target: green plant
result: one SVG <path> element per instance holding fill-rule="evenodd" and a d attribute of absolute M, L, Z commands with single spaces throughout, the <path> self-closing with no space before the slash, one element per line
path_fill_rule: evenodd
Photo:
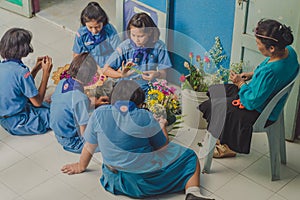
<path fill-rule="evenodd" d="M 189 53 L 190 62 L 184 61 L 184 67 L 189 70 L 189 74 L 185 76 L 186 75 L 180 75 L 180 82 L 182 82 L 182 89 L 190 89 L 199 92 L 205 92 L 208 90 L 208 86 L 213 84 L 228 83 L 229 79 L 230 70 L 234 71 L 236 73 L 241 73 L 242 71 L 243 62 L 230 64 L 230 68 L 224 68 L 221 63 L 228 58 L 224 53 L 222 45 L 219 37 L 215 37 L 215 42 L 209 51 L 204 54 L 203 61 L 200 56 L 201 55 L 197 55 L 195 59 L 198 64 L 194 66 L 193 61 L 194 57 L 193 52 Z"/>

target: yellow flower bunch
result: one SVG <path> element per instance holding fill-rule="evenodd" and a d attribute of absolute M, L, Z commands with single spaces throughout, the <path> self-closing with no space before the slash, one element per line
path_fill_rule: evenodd
<path fill-rule="evenodd" d="M 158 116 L 162 116 L 168 119 L 169 115 L 175 115 L 178 111 L 180 107 L 180 104 L 175 93 L 176 89 L 177 88 L 171 87 L 169 87 L 166 80 L 161 80 L 163 81 L 159 81 L 152 83 L 148 83 L 150 84 L 150 88 L 148 92 L 146 104 L 148 109 L 152 112 Z"/>

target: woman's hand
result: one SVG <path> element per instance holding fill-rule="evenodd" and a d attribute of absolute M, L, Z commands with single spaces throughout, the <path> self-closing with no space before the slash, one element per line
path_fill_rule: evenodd
<path fill-rule="evenodd" d="M 134 72 L 135 71 L 130 69 L 133 67 L 137 65 L 131 61 L 130 61 L 125 64 L 125 61 L 123 61 L 122 64 L 121 76 L 122 78 L 127 77 L 133 74 Z"/>
<path fill-rule="evenodd" d="M 77 174 L 81 173 L 85 171 L 81 166 L 80 168 L 80 164 L 78 162 L 76 163 L 68 164 L 62 167 L 61 171 L 64 173 L 67 173 L 69 175 Z"/>
<path fill-rule="evenodd" d="M 230 75 L 229 79 L 235 84 L 240 83 L 238 82 L 245 81 L 241 78 L 243 77 L 239 74 L 234 73 L 236 72 L 230 71 Z"/>
<path fill-rule="evenodd" d="M 243 80 L 246 81 L 250 80 L 252 78 L 253 74 L 253 72 L 245 72 L 240 74 Z"/>
<path fill-rule="evenodd" d="M 232 71 L 230 71 L 230 79 L 233 83 L 234 84 L 239 88 L 241 88 L 241 86 L 245 84 L 245 80 L 243 79 L 241 74 L 237 74 Z"/>

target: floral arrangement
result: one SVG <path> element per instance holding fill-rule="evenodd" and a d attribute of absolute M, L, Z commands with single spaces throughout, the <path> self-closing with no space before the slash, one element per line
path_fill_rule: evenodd
<path fill-rule="evenodd" d="M 203 62 L 201 59 L 200 55 L 197 55 L 196 58 L 196 62 L 198 63 L 198 67 L 194 65 L 193 64 L 193 55 L 192 51 L 189 55 L 190 60 L 190 64 L 189 62 L 184 62 L 184 67 L 189 70 L 189 75 L 187 76 L 182 75 L 180 76 L 180 80 L 183 84 L 182 85 L 182 89 L 191 89 L 198 92 L 207 91 L 208 87 L 208 85 L 205 81 L 204 79 L 205 73 L 203 69 L 203 67 L 204 62 L 210 62 L 208 57 L 205 57 Z"/>
<path fill-rule="evenodd" d="M 205 53 L 203 60 L 202 60 L 200 55 L 197 55 L 195 58 L 197 65 L 194 65 L 193 62 L 194 56 L 192 52 L 189 53 L 190 62 L 184 61 L 184 67 L 189 70 L 189 74 L 187 76 L 181 75 L 179 80 L 182 82 L 182 89 L 191 89 L 198 92 L 205 92 L 208 90 L 208 86 L 214 84 L 222 83 L 226 83 L 229 81 L 229 77 L 230 69 L 237 73 L 241 73 L 243 64 L 242 62 L 238 63 L 232 63 L 229 69 L 223 67 L 222 62 L 228 58 L 224 55 L 223 48 L 219 37 L 215 37 L 215 43 L 209 51 Z"/>
<path fill-rule="evenodd" d="M 60 80 L 66 78 L 70 78 L 70 74 L 68 72 L 70 66 L 71 65 L 67 64 L 66 65 L 62 67 L 57 67 L 59 68 L 55 71 L 53 73 L 52 79 L 56 85 L 57 85 Z M 88 90 L 96 89 L 97 86 L 102 86 L 106 79 L 107 79 L 105 75 L 97 73 L 96 73 L 91 82 L 87 84 L 87 86 L 83 89 Z"/>
<path fill-rule="evenodd" d="M 158 116 L 162 116 L 167 119 L 169 124 L 170 124 L 176 121 L 175 114 L 177 114 L 180 108 L 180 104 L 175 93 L 176 89 L 176 88 L 171 86 L 171 87 L 167 85 L 167 81 L 165 80 L 161 80 L 153 83 L 149 82 L 150 89 L 149 89 L 146 101 L 146 107 L 153 113 Z"/>

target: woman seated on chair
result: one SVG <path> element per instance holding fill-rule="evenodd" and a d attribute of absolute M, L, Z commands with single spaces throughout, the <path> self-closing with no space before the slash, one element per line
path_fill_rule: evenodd
<path fill-rule="evenodd" d="M 230 79 L 234 84 L 218 85 L 214 85 L 209 88 L 209 94 L 210 99 L 198 106 L 203 115 L 208 122 L 208 130 L 215 138 L 219 138 L 214 154 L 215 158 L 236 156 L 234 151 L 249 154 L 252 134 L 252 127 L 258 117 L 270 99 L 290 82 L 294 79 L 298 72 L 299 64 L 297 60 L 297 56 L 295 50 L 290 46 L 293 41 L 293 37 L 291 29 L 275 20 L 268 19 L 259 21 L 255 30 L 256 44 L 259 50 L 266 58 L 262 63 L 257 66 L 254 72 L 245 72 L 240 74 L 236 74 L 230 71 Z M 286 99 L 285 97 L 280 100 L 271 113 L 266 127 L 276 121 L 284 105 Z M 251 79 L 251 82 L 247 83 L 245 82 Z"/>

